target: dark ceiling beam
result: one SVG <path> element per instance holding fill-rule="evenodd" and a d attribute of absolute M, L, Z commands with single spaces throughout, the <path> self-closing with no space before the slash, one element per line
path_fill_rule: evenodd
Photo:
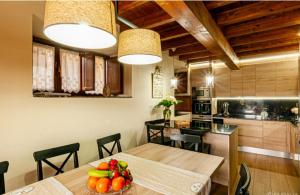
<path fill-rule="evenodd" d="M 201 52 L 194 53 L 190 54 L 182 55 L 179 56 L 179 60 L 188 60 L 192 59 L 205 58 L 213 56 L 209 51 L 203 51 Z"/>
<path fill-rule="evenodd" d="M 157 0 L 156 3 L 167 13 L 172 17 L 184 28 L 212 53 L 225 63 L 230 69 L 239 69 L 238 63 L 238 59 L 236 55 L 221 31 L 217 25 L 202 1 L 173 1 L 163 1 Z"/>
<path fill-rule="evenodd" d="M 187 36 L 182 37 L 169 40 L 165 41 L 162 41 L 161 45 L 162 49 L 162 50 L 166 50 L 176 48 L 185 46 L 194 44 L 198 42 L 194 37 L 190 35 L 185 35 Z"/>
<path fill-rule="evenodd" d="M 119 13 L 119 15 L 122 15 L 127 12 L 135 9 L 145 4 L 146 3 L 148 2 L 146 1 L 118 1 Z"/>
<path fill-rule="evenodd" d="M 247 21 L 278 13 L 281 13 L 293 10 L 299 8 L 300 8 L 300 2 L 294 1 L 275 1 L 277 2 L 269 1 L 261 1 L 238 8 L 222 12 L 217 14 L 217 18 L 216 20 L 217 24 L 222 25 L 228 25 Z"/>
<path fill-rule="evenodd" d="M 179 25 L 177 25 L 173 27 L 169 27 L 165 29 L 162 31 L 155 31 L 158 32 L 160 35 L 161 41 L 164 41 L 180 37 L 182 37 L 190 34 L 183 28 Z"/>
<path fill-rule="evenodd" d="M 286 38 L 282 39 L 274 40 L 264 42 L 256 43 L 245 45 L 234 47 L 235 52 L 238 53 L 245 52 L 249 51 L 262 50 L 279 47 L 294 45 L 298 43 L 298 39 L 296 38 Z"/>
<path fill-rule="evenodd" d="M 297 44 L 288 46 L 272 48 L 268 49 L 260 50 L 250 51 L 239 53 L 238 54 L 239 57 L 243 57 L 254 56 L 261 55 L 276 54 L 288 52 L 298 52 L 299 50 L 299 45 Z"/>
<path fill-rule="evenodd" d="M 273 15 L 266 17 L 238 24 L 227 26 L 223 29 L 224 35 L 228 38 L 230 38 L 245 35 L 271 30 L 297 25 L 300 25 L 300 9 L 280 14 Z"/>
<path fill-rule="evenodd" d="M 299 27 L 297 26 L 293 27 L 291 27 L 274 30 L 257 33 L 249 35 L 242 36 L 233 38 L 229 40 L 232 46 L 233 47 L 250 44 L 256 43 L 269 41 L 281 39 L 290 38 L 298 38 L 299 36 Z"/>
<path fill-rule="evenodd" d="M 210 10 L 222 7 L 233 3 L 238 2 L 239 1 L 207 1 L 205 4 L 208 10 Z"/>
<path fill-rule="evenodd" d="M 169 54 L 170 56 L 174 56 L 188 54 L 204 51 L 208 51 L 207 50 L 204 46 L 199 43 L 198 43 L 191 45 L 177 48 L 173 51 L 174 50 L 169 50 Z"/>

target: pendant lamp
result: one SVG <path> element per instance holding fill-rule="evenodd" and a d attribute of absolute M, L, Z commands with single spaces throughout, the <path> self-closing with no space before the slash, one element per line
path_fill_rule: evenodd
<path fill-rule="evenodd" d="M 118 51 L 118 61 L 125 64 L 138 65 L 142 65 L 159 63 L 162 59 L 161 47 L 160 36 L 157 32 L 147 29 L 135 28 L 136 29 L 131 29 L 121 32 L 119 36 Z"/>
<path fill-rule="evenodd" d="M 206 87 L 211 88 L 215 87 L 214 86 L 214 76 L 212 72 L 212 60 L 210 57 L 209 64 L 209 71 L 206 76 Z"/>
<path fill-rule="evenodd" d="M 76 1 L 72 0 L 68 1 L 57 0 L 55 1 L 46 1 L 45 7 L 44 28 L 44 33 L 47 37 L 56 42 L 73 47 L 87 49 L 98 49 L 111 47 L 115 45 L 117 41 L 117 34 L 116 27 L 114 6 L 111 1 Z"/>

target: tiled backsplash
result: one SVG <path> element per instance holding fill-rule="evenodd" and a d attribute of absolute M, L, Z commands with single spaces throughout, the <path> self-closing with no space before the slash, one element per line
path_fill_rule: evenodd
<path fill-rule="evenodd" d="M 269 116 L 273 118 L 278 117 L 285 117 L 283 118 L 291 117 L 294 115 L 291 111 L 291 108 L 298 106 L 298 100 L 287 100 L 283 99 L 283 100 L 278 99 L 274 100 L 274 99 L 270 100 L 264 99 L 265 100 L 259 99 L 246 99 L 234 100 L 230 99 L 226 100 L 222 99 L 223 100 L 217 100 L 217 113 L 223 113 L 224 109 L 223 108 L 223 103 L 228 101 L 229 105 L 229 111 L 230 115 L 245 115 L 247 114 L 260 115 L 264 108 L 267 111 Z"/>

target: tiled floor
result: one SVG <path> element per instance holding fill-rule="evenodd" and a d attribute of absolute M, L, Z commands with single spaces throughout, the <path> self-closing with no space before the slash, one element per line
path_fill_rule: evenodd
<path fill-rule="evenodd" d="M 249 166 L 252 178 L 251 183 L 249 189 L 250 195 L 300 195 L 300 178 L 296 171 L 292 162 L 292 160 L 267 156 L 254 154 L 249 153 L 239 152 L 239 163 L 244 162 Z M 214 186 L 211 194 L 216 195 L 220 195 L 227 194 L 226 187 L 221 186 L 217 185 L 218 186 Z"/>

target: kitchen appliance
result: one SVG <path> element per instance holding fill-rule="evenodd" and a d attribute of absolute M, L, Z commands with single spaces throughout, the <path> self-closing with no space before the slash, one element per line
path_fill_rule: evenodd
<path fill-rule="evenodd" d="M 211 101 L 209 100 L 193 100 L 192 105 L 192 114 L 199 115 L 211 115 Z"/>
<path fill-rule="evenodd" d="M 229 103 L 228 102 L 224 102 L 223 105 L 223 115 L 225 116 L 229 116 L 230 115 L 229 110 Z"/>
<path fill-rule="evenodd" d="M 192 98 L 195 100 L 202 100 L 204 99 L 209 100 L 211 96 L 210 89 L 211 88 L 201 87 L 193 87 L 192 90 Z"/>

